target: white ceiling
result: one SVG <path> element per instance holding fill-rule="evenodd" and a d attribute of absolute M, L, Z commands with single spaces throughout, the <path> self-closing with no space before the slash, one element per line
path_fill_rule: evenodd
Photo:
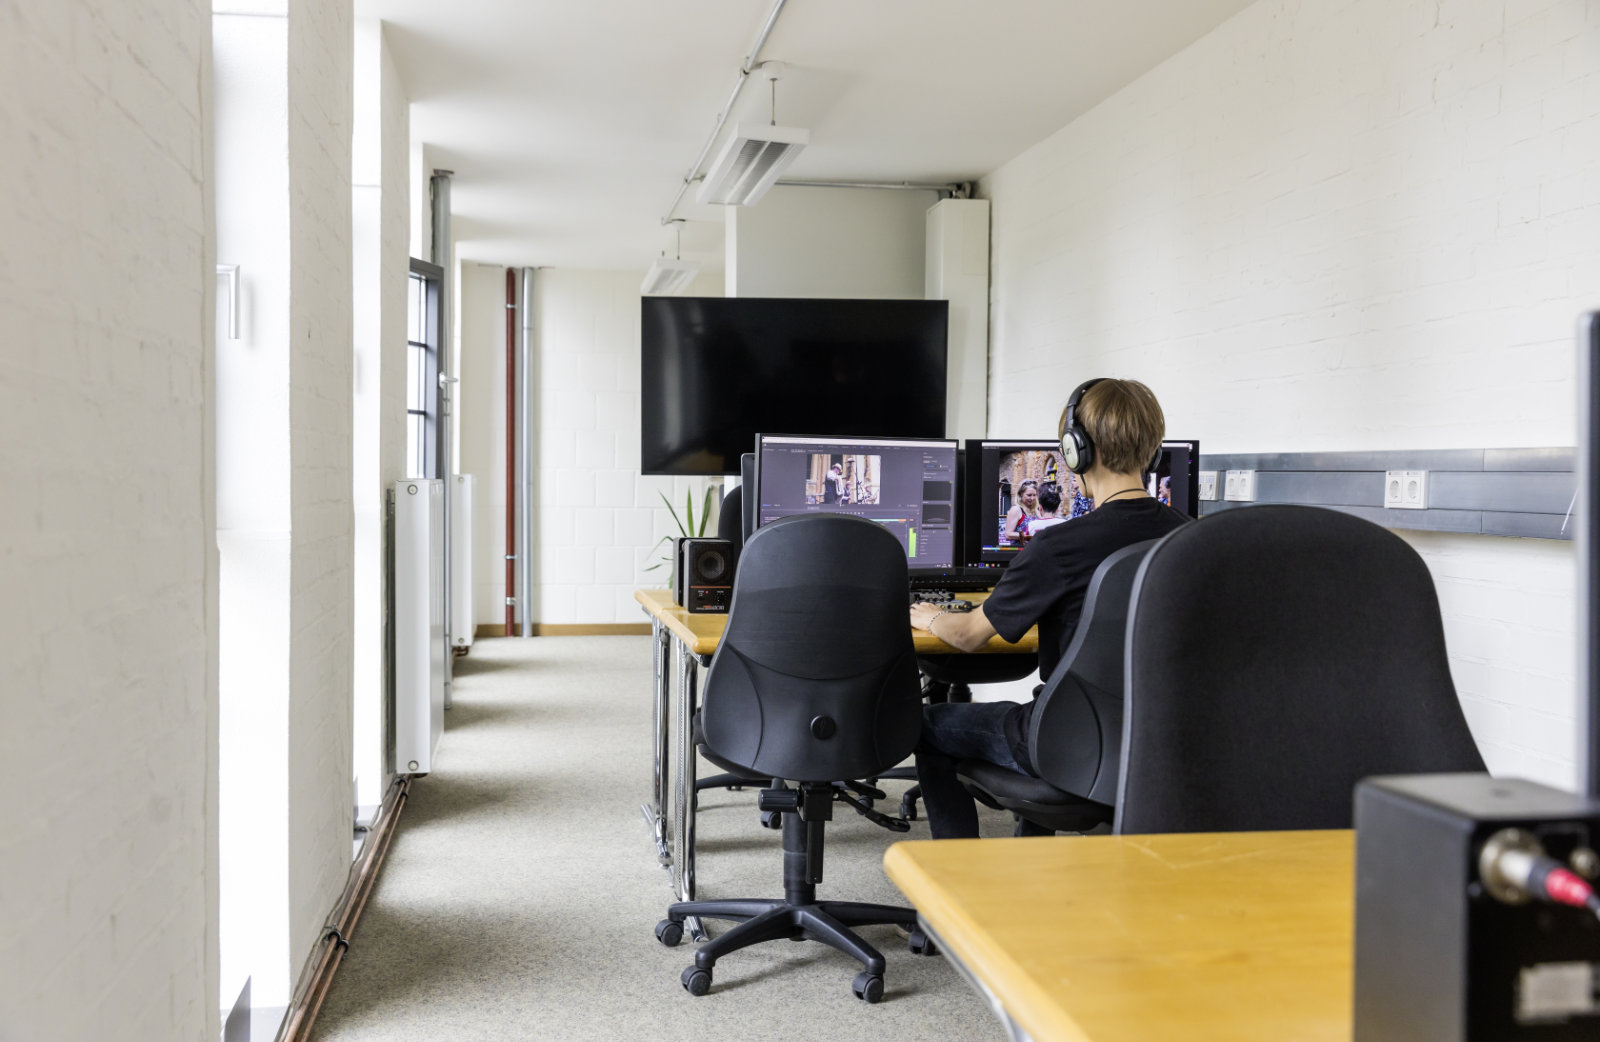
<path fill-rule="evenodd" d="M 381 18 L 413 105 L 412 136 L 428 145 L 430 165 L 451 169 L 454 224 L 463 259 L 517 265 L 643 270 L 673 239 L 661 219 L 704 143 L 773 2 L 769 0 L 358 0 L 358 14 Z M 788 66 L 777 88 L 777 123 L 809 129 L 812 140 L 784 177 L 835 180 L 953 182 L 974 180 L 1027 149 L 1254 1 L 1229 0 L 789 0 L 759 57 Z M 691 219 L 683 231 L 683 257 L 721 266 L 721 208 L 697 206 L 691 188 L 675 215 Z M 768 120 L 769 85 L 758 74 L 746 85 L 730 122 Z"/>

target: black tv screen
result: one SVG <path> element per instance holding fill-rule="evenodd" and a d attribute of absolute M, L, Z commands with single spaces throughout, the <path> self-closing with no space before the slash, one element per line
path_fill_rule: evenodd
<path fill-rule="evenodd" d="M 948 303 L 944 301 L 827 299 L 642 297 L 641 468 L 644 474 L 719 475 L 738 473 L 740 455 L 752 451 L 758 431 L 873 437 L 943 438 L 945 434 Z"/>

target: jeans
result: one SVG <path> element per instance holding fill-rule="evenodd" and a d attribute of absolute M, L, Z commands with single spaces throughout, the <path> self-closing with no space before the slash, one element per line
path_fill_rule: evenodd
<path fill-rule="evenodd" d="M 1006 702 L 932 704 L 924 707 L 923 731 L 916 749 L 916 770 L 932 838 L 979 838 L 978 818 L 974 799 L 960 783 L 955 768 L 958 761 L 968 759 L 983 760 L 1008 769 L 1032 774 L 1017 762 L 1004 732 L 1004 718 L 1018 703 Z"/>

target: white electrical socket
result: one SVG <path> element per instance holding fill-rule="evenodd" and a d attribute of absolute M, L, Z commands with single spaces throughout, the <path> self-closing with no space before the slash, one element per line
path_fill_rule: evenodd
<path fill-rule="evenodd" d="M 1218 472 L 1213 470 L 1209 471 L 1203 470 L 1199 472 L 1199 483 L 1198 498 L 1203 501 L 1213 501 L 1217 499 L 1217 484 Z"/>
<path fill-rule="evenodd" d="M 1392 470 L 1385 472 L 1384 499 L 1384 507 L 1388 509 L 1427 509 L 1427 470 Z"/>
<path fill-rule="evenodd" d="M 1408 470 L 1403 472 L 1403 481 L 1402 492 L 1403 506 L 1408 509 L 1426 509 L 1427 503 L 1427 470 Z"/>
<path fill-rule="evenodd" d="M 1224 497 L 1226 501 L 1245 502 L 1253 502 L 1255 498 L 1255 472 L 1251 470 L 1230 470 L 1225 472 Z"/>

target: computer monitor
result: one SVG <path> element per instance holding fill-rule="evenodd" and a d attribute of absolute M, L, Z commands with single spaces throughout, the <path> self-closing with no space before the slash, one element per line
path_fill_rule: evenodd
<path fill-rule="evenodd" d="M 1192 518 L 1199 517 L 1199 442 L 1192 439 L 1171 439 L 1163 442 L 1156 472 L 1148 479 L 1147 490 L 1168 505 Z"/>
<path fill-rule="evenodd" d="M 1045 504 L 1055 503 L 1051 525 L 1083 515 L 1091 506 L 1078 477 L 1067 469 L 1058 440 L 975 440 L 967 441 L 962 539 L 965 565 L 975 568 L 1004 568 L 1025 544 L 1016 532 L 1022 513 L 1020 502 L 1028 485 Z M 1151 494 L 1191 517 L 1198 516 L 1199 443 L 1193 440 L 1165 440 L 1147 486 Z M 1037 521 L 1029 526 L 1037 531 Z"/>
<path fill-rule="evenodd" d="M 1085 495 L 1063 460 L 1059 440 L 970 440 L 966 443 L 964 508 L 962 522 L 964 561 L 968 568 L 1004 568 L 1024 546 L 1014 529 L 1012 508 L 1019 508 L 1015 517 L 1021 517 L 1020 501 L 1030 483 L 1036 494 L 1041 490 L 1061 496 L 1055 515 L 1067 519 L 1089 508 Z"/>
<path fill-rule="evenodd" d="M 756 485 L 759 493 L 758 527 L 785 517 L 817 513 L 836 513 L 862 517 L 882 525 L 900 540 L 912 569 L 948 569 L 955 566 L 958 549 L 956 535 L 957 444 L 955 440 L 894 439 L 769 435 L 758 438 Z"/>

